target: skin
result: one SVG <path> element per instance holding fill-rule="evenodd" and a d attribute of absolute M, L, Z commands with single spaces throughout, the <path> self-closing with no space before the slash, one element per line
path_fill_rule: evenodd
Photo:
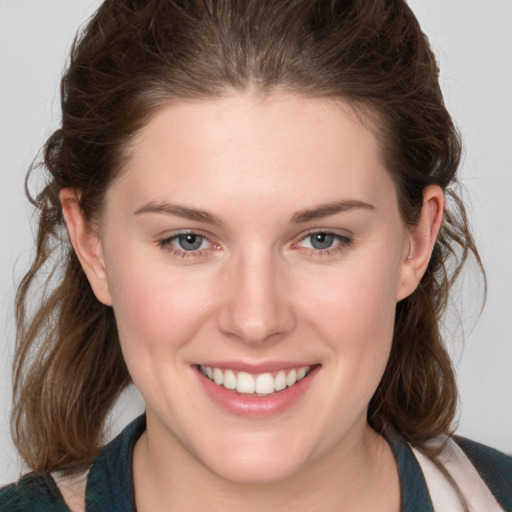
<path fill-rule="evenodd" d="M 233 93 L 222 98 L 175 102 L 162 109 L 139 133 L 130 149 L 126 168 L 110 187 L 98 226 L 91 226 L 81 217 L 75 190 L 63 189 L 61 199 L 71 240 L 99 300 L 114 308 L 126 364 L 147 405 L 147 430 L 136 445 L 133 462 L 137 510 L 244 510 L 292 508 L 298 510 L 364 510 L 399 510 L 399 481 L 390 446 L 366 424 L 367 407 L 385 369 L 391 346 L 395 303 L 413 292 L 424 272 L 442 220 L 443 195 L 438 186 L 425 188 L 423 213 L 417 225 L 407 228 L 400 217 L 394 182 L 382 163 L 380 147 L 371 129 L 341 100 L 308 98 L 276 92 L 268 97 Z M 278 360 L 320 365 L 306 392 L 287 410 L 266 418 L 247 418 L 228 413 L 212 401 L 200 384 L 194 364 L 220 360 L 259 363 Z M 205 237 L 198 250 L 185 252 L 174 237 L 186 231 Z M 327 251 L 312 247 L 311 232 L 333 233 L 333 244 Z M 186 218 L 170 208 L 170 204 L 206 212 L 214 219 Z M 336 212 L 317 212 L 320 206 L 344 201 L 357 206 Z M 313 219 L 297 218 L 303 211 L 317 211 Z"/>

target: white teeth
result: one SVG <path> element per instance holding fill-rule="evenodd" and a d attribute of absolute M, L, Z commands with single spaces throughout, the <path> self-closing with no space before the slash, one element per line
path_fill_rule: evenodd
<path fill-rule="evenodd" d="M 287 384 L 287 386 L 291 386 L 294 385 L 297 379 L 297 371 L 294 369 L 288 373 L 286 380 Z"/>
<path fill-rule="evenodd" d="M 223 383 L 224 378 L 222 370 L 215 368 L 213 371 L 213 379 L 215 383 L 215 384 L 220 385 L 224 384 Z"/>
<path fill-rule="evenodd" d="M 207 377 L 219 386 L 221 385 L 230 390 L 236 390 L 238 393 L 249 394 L 267 395 L 284 390 L 287 387 L 293 386 L 297 382 L 303 379 L 310 372 L 310 366 L 301 367 L 287 371 L 281 370 L 274 376 L 269 372 L 256 375 L 252 375 L 246 372 L 238 372 L 238 375 L 232 370 L 228 370 L 201 365 L 200 370 L 203 375 Z"/>
<path fill-rule="evenodd" d="M 275 391 L 280 391 L 286 388 L 287 385 L 286 380 L 286 376 L 285 372 L 281 370 L 282 371 L 279 371 L 275 378 L 275 382 L 274 387 L 275 387 Z"/>
<path fill-rule="evenodd" d="M 270 394 L 274 392 L 274 379 L 270 373 L 259 374 L 256 380 L 255 389 L 256 393 L 261 394 Z"/>
<path fill-rule="evenodd" d="M 250 374 L 243 372 L 239 372 L 237 380 L 237 392 L 241 393 L 250 394 L 254 393 L 255 389 L 255 385 L 254 378 Z"/>
<path fill-rule="evenodd" d="M 237 388 L 237 378 L 233 371 L 227 369 L 224 373 L 224 380 L 223 384 L 226 389 L 228 389 L 233 390 Z"/>

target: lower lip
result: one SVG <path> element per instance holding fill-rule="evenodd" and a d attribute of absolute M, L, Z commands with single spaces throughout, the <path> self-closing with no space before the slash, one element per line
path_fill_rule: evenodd
<path fill-rule="evenodd" d="M 239 416 L 251 418 L 258 418 L 267 417 L 281 413 L 291 407 L 306 391 L 314 378 L 320 369 L 320 365 L 312 367 L 308 375 L 294 385 L 283 390 L 269 395 L 258 396 L 250 394 L 242 394 L 225 388 L 216 384 L 206 377 L 199 371 L 198 367 L 194 367 L 200 381 L 207 393 L 213 400 L 216 404 L 229 413 Z"/>

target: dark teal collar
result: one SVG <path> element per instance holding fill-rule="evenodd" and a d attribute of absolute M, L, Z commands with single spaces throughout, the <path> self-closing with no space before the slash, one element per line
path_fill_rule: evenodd
<path fill-rule="evenodd" d="M 94 461 L 87 478 L 86 495 L 86 512 L 136 512 L 135 507 L 132 468 L 132 456 L 135 443 L 146 429 L 146 415 L 141 415 L 130 423 L 120 434 L 103 449 Z"/>
<path fill-rule="evenodd" d="M 132 470 L 132 457 L 134 445 L 146 428 L 146 417 L 142 415 L 133 421 L 112 441 L 104 448 L 93 462 L 88 475 L 86 490 L 86 512 L 135 512 L 134 492 Z M 57 487 L 51 476 L 47 474 L 29 474 L 16 483 L 0 489 L 0 512 L 10 512 L 17 510 L 28 512 L 69 512 Z M 401 503 L 400 512 L 433 512 L 433 507 L 422 471 L 409 445 L 398 431 L 391 429 L 385 436 L 391 447 L 396 460 L 400 479 Z M 455 437 L 456 441 L 466 454 L 495 497 L 504 509 L 512 511 L 512 457 L 488 447 L 463 438 Z"/>
<path fill-rule="evenodd" d="M 385 436 L 392 449 L 397 464 L 400 483 L 401 503 L 400 512 L 434 512 L 427 485 L 423 473 L 415 456 L 410 446 L 399 432 L 393 429 Z"/>
<path fill-rule="evenodd" d="M 132 457 L 134 445 L 146 428 L 146 417 L 142 415 L 133 421 L 113 440 L 102 450 L 93 462 L 87 477 L 86 494 L 86 512 L 136 512 L 135 507 L 132 465 Z M 32 474 L 24 477 L 17 483 L 0 490 L 0 512 L 11 512 L 15 510 L 30 512 L 69 512 L 58 489 L 50 475 L 40 474 Z M 422 472 L 410 447 L 398 432 L 392 431 L 387 437 L 396 459 L 399 473 L 401 490 L 401 512 L 434 512 Z"/>
<path fill-rule="evenodd" d="M 132 469 L 132 456 L 134 444 L 147 427 L 144 414 L 129 424 L 120 435 L 107 445 L 94 462 L 88 476 L 86 492 L 86 512 L 135 512 Z M 433 512 L 433 508 L 422 471 L 409 445 L 397 431 L 392 431 L 387 437 L 395 457 L 399 473 L 401 489 L 401 512 Z"/>

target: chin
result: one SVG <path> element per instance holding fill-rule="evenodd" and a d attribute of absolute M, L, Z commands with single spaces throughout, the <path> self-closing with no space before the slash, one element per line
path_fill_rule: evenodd
<path fill-rule="evenodd" d="M 215 467 L 210 468 L 215 474 L 224 479 L 234 483 L 245 485 L 262 485 L 274 483 L 282 481 L 292 477 L 298 472 L 301 465 L 294 461 L 288 461 L 284 464 L 282 460 L 277 460 L 273 457 L 268 460 L 262 460 L 240 459 L 228 464 L 215 464 Z"/>
<path fill-rule="evenodd" d="M 307 464 L 306 458 L 297 450 L 297 446 L 290 444 L 291 438 L 285 439 L 281 436 L 271 439 L 263 439 L 256 432 L 252 442 L 243 441 L 230 443 L 212 453 L 204 453 L 201 461 L 210 471 L 223 479 L 241 484 L 250 484 L 254 485 L 271 483 L 285 480 L 300 472 Z"/>

